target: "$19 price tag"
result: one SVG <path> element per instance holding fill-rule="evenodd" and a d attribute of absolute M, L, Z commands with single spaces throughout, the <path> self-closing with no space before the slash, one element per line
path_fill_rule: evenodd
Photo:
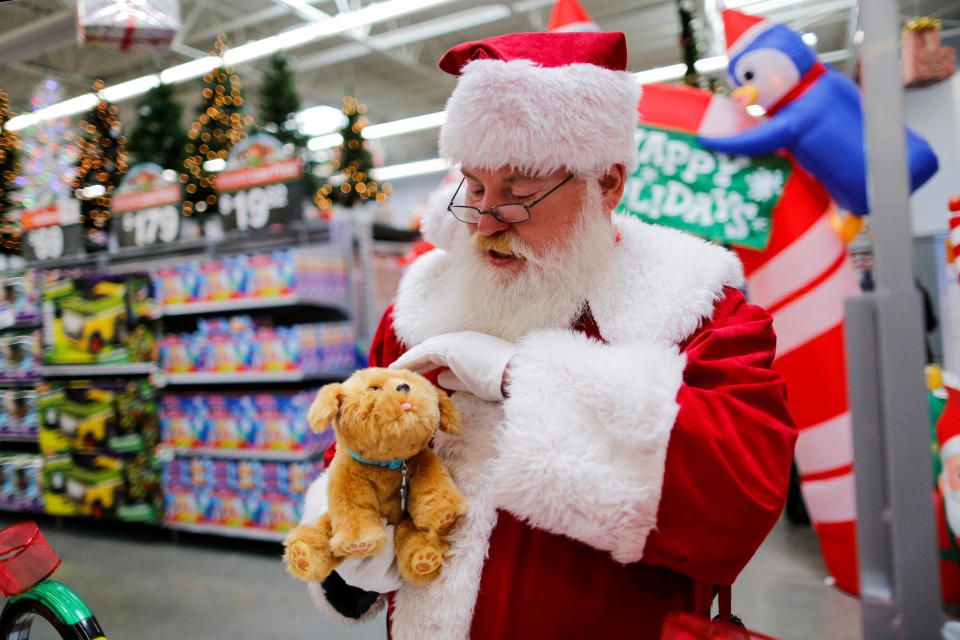
<path fill-rule="evenodd" d="M 223 219 L 224 230 L 252 230 L 261 229 L 269 225 L 287 222 L 295 217 L 295 208 L 299 201 L 299 182 L 289 182 L 259 186 L 221 194 L 218 201 L 219 212 Z"/>

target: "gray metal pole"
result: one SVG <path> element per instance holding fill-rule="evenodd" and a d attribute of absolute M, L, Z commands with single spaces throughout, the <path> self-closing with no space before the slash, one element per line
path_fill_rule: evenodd
<path fill-rule="evenodd" d="M 863 635 L 871 640 L 922 640 L 939 638 L 942 622 L 933 510 L 931 501 L 932 477 L 929 456 L 928 412 L 923 385 L 923 334 L 920 298 L 913 279 L 909 198 L 899 57 L 899 16 L 897 0 L 861 0 L 859 5 L 864 36 L 862 52 L 865 127 L 873 241 L 876 259 L 877 288 L 873 294 L 847 304 L 848 367 L 854 427 Z"/>

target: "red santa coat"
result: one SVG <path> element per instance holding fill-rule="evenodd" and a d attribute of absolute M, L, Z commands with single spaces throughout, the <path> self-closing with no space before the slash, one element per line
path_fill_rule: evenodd
<path fill-rule="evenodd" d="M 707 614 L 715 585 L 731 584 L 776 521 L 784 503 L 796 433 L 785 405 L 783 380 L 770 369 L 776 343 L 769 314 L 746 303 L 735 287 L 742 279 L 739 261 L 731 253 L 681 232 L 618 217 L 620 239 L 608 277 L 593 291 L 583 292 L 591 311 L 576 327 L 535 332 L 521 339 L 510 369 L 509 398 L 501 403 L 486 402 L 464 392 L 452 395 L 464 422 L 460 436 L 438 435 L 435 449 L 470 504 L 470 511 L 452 535 L 452 550 L 439 579 L 425 587 L 405 586 L 393 595 L 390 618 L 393 638 L 509 638 L 552 637 L 657 638 L 665 613 L 678 610 Z M 443 305 L 450 255 L 438 249 L 419 258 L 403 277 L 395 306 L 384 316 L 371 351 L 371 366 L 388 365 L 410 347 L 434 335 L 462 329 L 461 319 Z M 321 477 L 308 491 L 304 522 L 325 512 L 325 477 Z M 313 598 L 323 607 L 325 591 L 314 583 Z"/>

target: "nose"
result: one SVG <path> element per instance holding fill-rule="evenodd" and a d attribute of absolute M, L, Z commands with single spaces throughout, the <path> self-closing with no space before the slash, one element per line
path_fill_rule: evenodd
<path fill-rule="evenodd" d="M 409 384 L 406 383 L 402 383 L 396 387 L 397 391 L 401 391 L 402 392 L 407 393 L 411 390 Z"/>
<path fill-rule="evenodd" d="M 491 236 L 497 233 L 508 229 L 510 225 L 499 220 L 490 213 L 482 213 L 477 223 L 477 232 L 485 236 Z"/>

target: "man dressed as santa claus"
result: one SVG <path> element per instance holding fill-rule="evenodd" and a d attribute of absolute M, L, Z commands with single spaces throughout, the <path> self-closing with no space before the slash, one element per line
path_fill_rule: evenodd
<path fill-rule="evenodd" d="M 658 638 L 665 614 L 678 610 L 707 615 L 716 592 L 731 584 L 775 523 L 784 505 L 796 433 L 785 405 L 783 380 L 770 369 L 776 345 L 770 316 L 740 295 L 741 266 L 734 254 L 692 236 L 612 214 L 636 160 L 637 82 L 625 69 L 627 57 L 623 33 L 540 33 L 511 35 L 458 45 L 441 58 L 440 68 L 458 77 L 440 137 L 441 155 L 460 166 L 464 177 L 441 214 L 424 221 L 425 234 L 437 247 L 411 264 L 375 336 L 369 364 L 438 373 L 437 384 L 450 391 L 464 423 L 460 436 L 438 433 L 434 446 L 470 507 L 451 535 L 452 547 L 439 578 L 426 586 L 412 586 L 399 579 L 390 546 L 377 556 L 345 562 L 323 582 L 308 585 L 317 604 L 349 620 L 367 620 L 389 602 L 391 634 L 396 639 Z M 321 476 L 308 491 L 303 522 L 313 523 L 326 509 L 326 476 Z"/>

